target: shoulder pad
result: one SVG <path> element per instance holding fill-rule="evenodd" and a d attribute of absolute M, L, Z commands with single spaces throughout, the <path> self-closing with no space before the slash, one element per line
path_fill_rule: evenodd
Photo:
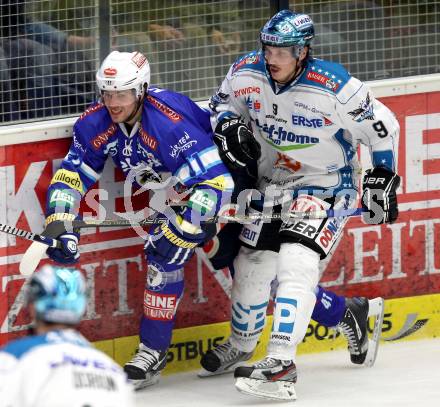
<path fill-rule="evenodd" d="M 47 345 L 48 343 L 46 335 L 38 335 L 36 336 L 31 336 L 22 338 L 11 342 L 6 345 L 2 350 L 2 351 L 11 355 L 18 359 L 19 359 L 28 352 L 32 350 L 36 347 L 43 345 Z"/>
<path fill-rule="evenodd" d="M 170 99 L 168 94 L 166 92 L 164 95 L 162 93 L 150 95 L 152 94 L 147 95 L 145 103 L 152 106 L 160 112 L 171 121 L 174 123 L 180 122 L 183 118 L 182 115 L 175 110 L 170 107 L 167 99 Z"/>
<path fill-rule="evenodd" d="M 312 85 L 318 88 L 324 89 L 337 94 L 349 80 L 351 76 L 343 66 L 337 63 L 312 58 L 308 62 L 305 73 L 301 78 L 300 82 L 304 84 Z"/>
<path fill-rule="evenodd" d="M 257 51 L 253 51 L 237 59 L 237 61 L 233 64 L 232 69 L 232 74 L 236 73 L 236 72 L 245 68 L 264 72 L 265 68 L 264 59 L 261 53 Z"/>
<path fill-rule="evenodd" d="M 81 121 L 85 119 L 87 117 L 96 114 L 96 112 L 104 110 L 105 112 L 105 106 L 104 104 L 99 102 L 95 102 L 86 109 L 80 116 L 78 120 L 79 121 Z"/>

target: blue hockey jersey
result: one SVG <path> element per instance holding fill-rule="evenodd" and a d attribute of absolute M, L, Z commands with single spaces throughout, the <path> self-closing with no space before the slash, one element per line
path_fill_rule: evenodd
<path fill-rule="evenodd" d="M 220 207 L 221 199 L 225 200 L 233 190 L 233 181 L 227 169 L 219 157 L 218 151 L 212 139 L 213 134 L 210 122 L 210 114 L 185 96 L 171 91 L 157 88 L 150 88 L 144 98 L 141 120 L 128 132 L 124 124 L 114 123 L 105 106 L 101 103 L 92 104 L 80 117 L 74 125 L 72 144 L 59 169 L 55 174 L 48 189 L 46 213 L 63 212 L 76 213 L 80 199 L 99 178 L 107 158 L 111 156 L 116 166 L 121 168 L 125 176 L 140 186 L 147 181 L 160 181 L 159 172 L 170 172 L 183 187 L 192 188 L 189 203 L 191 208 L 201 213 L 215 213 Z M 190 221 L 191 211 L 185 211 L 184 219 Z"/>

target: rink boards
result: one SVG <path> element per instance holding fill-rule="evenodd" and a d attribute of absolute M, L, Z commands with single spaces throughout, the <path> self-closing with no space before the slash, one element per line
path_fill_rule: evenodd
<path fill-rule="evenodd" d="M 395 112 L 401 127 L 398 167 L 403 180 L 399 193 L 400 218 L 393 225 L 366 225 L 358 218 L 351 218 L 345 227 L 337 248 L 322 264 L 323 272 L 322 283 L 328 288 L 345 295 L 383 296 L 388 301 L 383 334 L 386 339 L 395 336 L 406 326 L 414 323 L 421 327 L 400 340 L 439 336 L 433 327 L 439 312 L 440 272 L 440 75 L 427 77 L 372 83 L 375 94 Z M 81 259 L 78 266 L 86 277 L 90 295 L 85 321 L 81 325 L 81 331 L 91 340 L 97 343 L 120 361 L 126 360 L 134 350 L 142 307 L 146 265 L 142 252 L 143 240 L 134 230 L 94 228 L 83 232 L 80 243 Z M 72 119 L 59 120 L 0 128 L 0 223 L 36 232 L 42 230 L 45 191 L 55 170 L 66 153 L 71 140 Z M 179 306 L 169 371 L 195 368 L 200 352 L 224 338 L 228 334 L 229 304 L 231 281 L 227 270 L 214 272 L 202 255 L 195 255 L 185 269 L 185 294 Z M 23 306 L 25 278 L 18 273 L 18 263 L 30 242 L 0 233 L 0 345 L 12 338 L 23 336 L 30 327 L 30 319 Z M 98 184 L 87 195 L 82 211 L 94 216 L 113 218 L 113 212 L 130 210 L 132 205 L 137 209 L 145 207 L 148 198 L 142 197 L 132 204 L 121 173 L 109 162 Z M 311 326 L 302 351 L 319 351 L 346 345 L 339 337 L 333 342 L 327 338 L 326 328 Z M 364 168 L 368 168 L 367 152 L 361 151 Z M 428 313 L 428 322 L 416 322 L 427 318 L 424 313 Z"/>
<path fill-rule="evenodd" d="M 385 311 L 381 337 L 381 347 L 386 343 L 408 341 L 427 338 L 440 338 L 440 294 L 427 295 L 386 300 L 385 305 Z M 210 349 L 218 343 L 222 342 L 228 337 L 230 330 L 228 322 L 218 323 L 188 328 L 176 329 L 173 334 L 172 344 L 168 356 L 168 361 L 165 372 L 170 373 L 200 369 L 199 361 L 202 353 Z M 309 325 L 305 339 L 298 349 L 298 354 L 324 352 L 347 347 L 347 341 L 338 332 L 335 338 L 333 329 L 329 329 L 312 321 Z M 94 344 L 113 357 L 117 362 L 122 364 L 131 358 L 138 343 L 138 336 L 131 336 L 107 341 L 99 341 Z M 272 320 L 271 316 L 267 318 L 266 325 L 253 359 L 259 359 L 265 356 L 265 350 L 269 337 Z M 349 364 L 349 356 L 348 351 L 346 357 Z"/>

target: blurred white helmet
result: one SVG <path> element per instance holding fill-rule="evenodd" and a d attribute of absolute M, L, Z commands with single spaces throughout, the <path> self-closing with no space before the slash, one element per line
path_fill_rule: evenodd
<path fill-rule="evenodd" d="M 117 91 L 122 90 L 135 89 L 137 97 L 142 97 L 144 90 L 144 86 L 150 84 L 150 67 L 147 59 L 141 52 L 125 52 L 113 51 L 103 61 L 96 75 L 97 87 L 102 91 Z"/>

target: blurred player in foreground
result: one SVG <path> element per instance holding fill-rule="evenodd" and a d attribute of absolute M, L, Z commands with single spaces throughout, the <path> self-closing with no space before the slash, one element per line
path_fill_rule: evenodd
<path fill-rule="evenodd" d="M 121 367 L 101 351 L 97 350 L 75 329 L 84 314 L 86 307 L 85 280 L 78 270 L 63 268 L 55 268 L 47 265 L 32 275 L 27 288 L 27 303 L 30 313 L 34 320 L 33 335 L 11 342 L 0 350 L 0 407 L 133 407 L 133 389 Z"/>

